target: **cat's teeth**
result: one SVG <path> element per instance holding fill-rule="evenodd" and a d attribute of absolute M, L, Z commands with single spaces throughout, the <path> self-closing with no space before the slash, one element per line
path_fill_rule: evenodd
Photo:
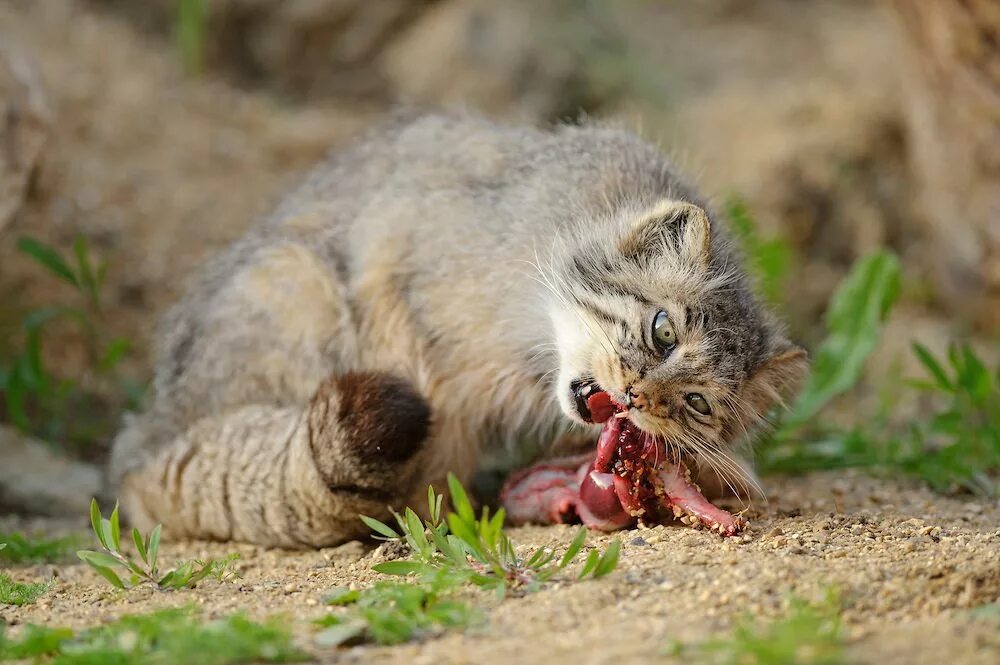
<path fill-rule="evenodd" d="M 580 394 L 585 397 L 590 395 L 588 394 L 590 394 L 592 390 L 592 386 L 588 384 L 589 385 L 586 385 L 580 389 Z"/>

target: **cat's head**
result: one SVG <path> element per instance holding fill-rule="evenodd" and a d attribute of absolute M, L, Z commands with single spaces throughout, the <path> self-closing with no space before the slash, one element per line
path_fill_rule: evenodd
<path fill-rule="evenodd" d="M 574 240 L 567 240 L 561 260 L 552 264 L 548 279 L 555 297 L 551 306 L 560 366 L 556 387 L 561 408 L 574 420 L 588 423 L 587 392 L 605 390 L 615 402 L 629 406 L 629 417 L 640 429 L 666 438 L 668 442 L 714 466 L 724 465 L 727 446 L 756 425 L 771 408 L 794 391 L 807 372 L 807 354 L 786 339 L 777 320 L 753 295 L 749 282 L 720 229 L 713 229 L 705 210 L 689 202 L 666 200 L 644 209 L 623 210 L 613 219 L 591 225 Z"/>

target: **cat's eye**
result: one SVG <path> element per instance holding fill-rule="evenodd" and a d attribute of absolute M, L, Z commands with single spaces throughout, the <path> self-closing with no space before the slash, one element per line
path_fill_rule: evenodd
<path fill-rule="evenodd" d="M 661 310 L 655 315 L 652 326 L 652 337 L 655 344 L 661 351 L 668 353 L 676 346 L 677 341 L 675 332 L 666 313 Z"/>
<path fill-rule="evenodd" d="M 685 399 L 689 406 L 702 415 L 707 416 L 711 415 L 711 408 L 707 401 L 701 394 L 695 393 L 690 393 L 685 395 Z"/>

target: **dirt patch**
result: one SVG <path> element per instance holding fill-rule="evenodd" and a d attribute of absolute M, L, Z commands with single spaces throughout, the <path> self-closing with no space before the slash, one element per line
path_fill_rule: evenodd
<path fill-rule="evenodd" d="M 3 234 L 0 250 L 0 286 L 5 295 L 1 324 L 17 323 L 16 312 L 26 307 L 65 301 L 67 290 L 13 250 L 16 237 L 32 234 L 68 254 L 77 235 L 86 237 L 98 258 L 109 261 L 105 314 L 113 333 L 137 341 L 136 372 L 146 372 L 146 341 L 160 312 L 177 298 L 189 274 L 215 250 L 238 235 L 334 144 L 358 132 L 372 112 L 339 107 L 334 103 L 294 109 L 266 96 L 245 93 L 210 78 L 190 79 L 183 74 L 176 54 L 165 45 L 155 45 L 120 18 L 95 11 L 83 3 L 44 0 L 0 5 L 0 29 L 36 59 L 56 116 L 31 197 Z M 48 346 L 53 366 L 72 376 L 81 358 L 81 346 L 64 336 Z"/>
<path fill-rule="evenodd" d="M 775 479 L 771 484 L 772 498 L 768 506 L 752 511 L 753 531 L 746 537 L 723 540 L 707 532 L 673 526 L 622 532 L 624 546 L 619 568 L 607 578 L 579 583 L 554 583 L 536 594 L 499 601 L 483 598 L 489 621 L 480 628 L 395 647 L 360 646 L 327 651 L 311 645 L 308 621 L 326 613 L 319 599 L 333 586 L 369 584 L 379 576 L 369 570 L 375 559 L 370 545 L 357 542 L 315 552 L 289 552 L 236 544 L 194 543 L 165 545 L 162 557 L 220 556 L 239 551 L 242 580 L 229 584 L 207 583 L 195 590 L 167 593 L 145 588 L 124 594 L 115 591 L 82 565 L 44 565 L 13 569 L 14 578 L 33 581 L 56 574 L 59 586 L 34 606 L 0 609 L 0 619 L 13 625 L 32 622 L 83 627 L 128 614 L 194 602 L 212 617 L 243 609 L 256 618 L 281 613 L 297 621 L 297 636 L 320 662 L 410 663 L 506 663 L 523 659 L 529 652 L 534 662 L 639 663 L 672 661 L 660 653 L 670 640 L 697 640 L 726 631 L 743 612 L 763 617 L 779 614 L 789 593 L 817 600 L 828 586 L 840 587 L 845 601 L 844 619 L 852 656 L 862 663 L 986 663 L 1000 656 L 997 623 L 975 617 L 968 609 L 1000 600 L 1000 504 L 942 497 L 913 484 L 842 473 L 826 473 L 798 479 Z M 522 527 L 510 532 L 518 545 L 564 547 L 572 537 L 573 527 Z M 591 544 L 605 544 L 611 536 L 592 534 Z M 33 526 L 53 526 L 52 522 L 35 522 Z"/>

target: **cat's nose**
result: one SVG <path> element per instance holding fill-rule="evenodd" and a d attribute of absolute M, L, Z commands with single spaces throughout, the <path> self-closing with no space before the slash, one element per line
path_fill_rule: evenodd
<path fill-rule="evenodd" d="M 638 410 L 642 410 L 648 407 L 648 401 L 644 395 L 635 391 L 634 387 L 630 386 L 626 392 L 626 406 L 629 408 L 634 408 Z"/>

